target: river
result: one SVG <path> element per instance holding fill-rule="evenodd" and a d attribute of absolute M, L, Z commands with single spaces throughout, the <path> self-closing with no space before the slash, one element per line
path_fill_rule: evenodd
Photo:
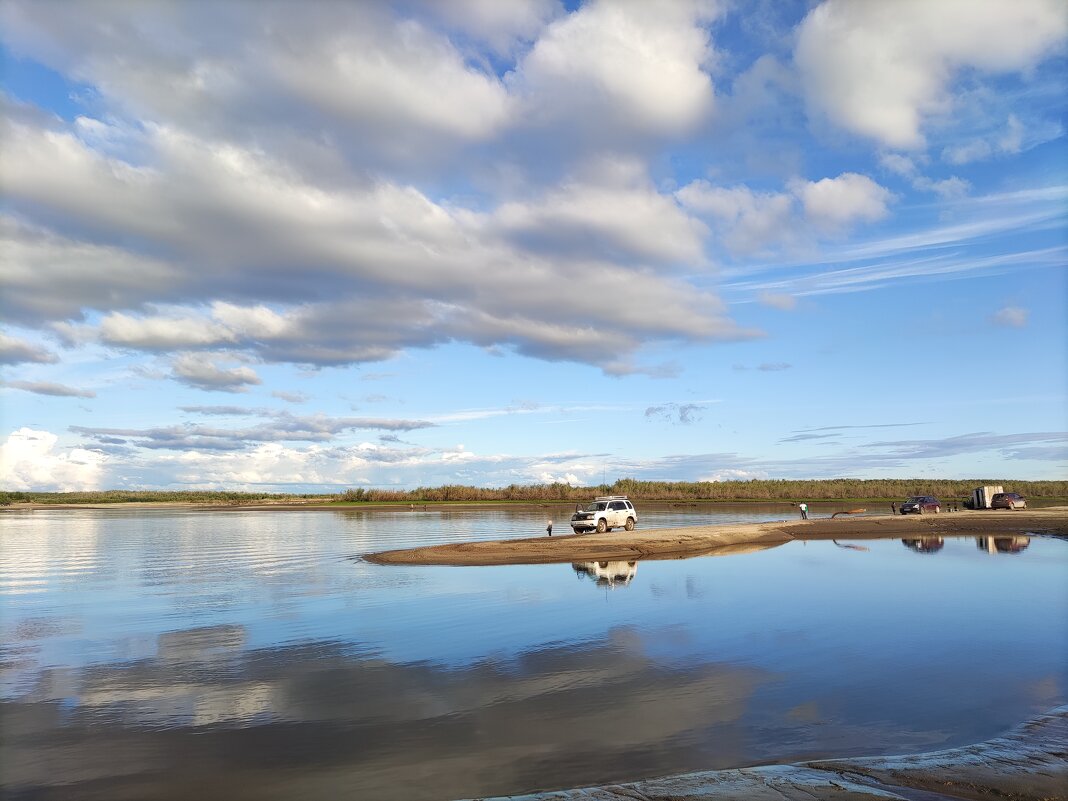
<path fill-rule="evenodd" d="M 1066 700 L 1068 693 L 1068 542 L 1036 537 L 793 543 L 752 553 L 656 562 L 478 568 L 373 566 L 359 558 L 370 551 L 440 542 L 543 534 L 547 514 L 536 510 L 271 512 L 115 509 L 0 514 L 0 777 L 7 797 L 43 799 L 456 799 L 629 780 L 696 770 L 824 757 L 914 752 L 983 740 Z M 643 513 L 642 527 L 782 519 L 782 505 L 715 511 L 680 508 Z"/>

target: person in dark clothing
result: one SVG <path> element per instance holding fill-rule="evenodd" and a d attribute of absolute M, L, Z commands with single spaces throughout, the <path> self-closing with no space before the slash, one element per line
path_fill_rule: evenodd
<path fill-rule="evenodd" d="M 896 514 L 897 512 L 896 502 L 891 502 L 891 506 L 892 514 Z"/>
<path fill-rule="evenodd" d="M 552 535 L 552 530 L 553 524 L 551 520 L 549 520 L 547 526 L 547 533 L 550 538 Z"/>

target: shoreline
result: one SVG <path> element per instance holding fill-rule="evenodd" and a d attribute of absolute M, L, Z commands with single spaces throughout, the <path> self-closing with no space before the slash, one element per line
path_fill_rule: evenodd
<path fill-rule="evenodd" d="M 1061 706 L 1026 722 L 1004 734 L 973 745 L 909 755 L 816 760 L 780 765 L 698 772 L 632 782 L 483 799 L 487 801 L 588 801 L 599 799 L 700 799 L 729 798 L 741 801 L 905 801 L 967 799 L 974 801 L 994 798 L 1051 801 L 1067 798 L 1068 764 L 1063 757 L 1068 745 L 1068 706 Z"/>
<path fill-rule="evenodd" d="M 705 555 L 725 555 L 774 547 L 796 540 L 871 539 L 1038 534 L 1068 535 L 1068 506 L 1014 511 L 966 511 L 937 515 L 845 517 L 773 522 L 611 532 L 461 543 L 382 551 L 363 556 L 366 561 L 377 564 L 475 566 L 629 560 L 673 559 Z"/>

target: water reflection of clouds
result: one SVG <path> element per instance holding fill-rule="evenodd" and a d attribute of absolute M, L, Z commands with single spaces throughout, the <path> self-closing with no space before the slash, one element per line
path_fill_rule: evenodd
<path fill-rule="evenodd" d="M 92 518 L 79 519 L 64 525 L 62 520 L 56 513 L 44 512 L 25 514 L 5 515 L 0 533 L 0 552 L 4 553 L 0 565 L 0 596 L 47 592 L 56 584 L 77 582 L 86 574 L 96 571 L 100 566 L 99 541 L 101 530 L 100 521 Z"/>
<path fill-rule="evenodd" d="M 116 775 L 140 767 L 146 780 L 162 765 L 169 765 L 167 796 L 188 797 L 207 783 L 240 781 L 244 797 L 278 797 L 459 798 L 544 786 L 543 768 L 551 763 L 553 782 L 565 786 L 606 777 L 683 769 L 692 763 L 694 749 L 714 750 L 726 765 L 741 758 L 736 727 L 745 714 L 754 690 L 770 677 L 760 669 L 730 664 L 663 665 L 647 654 L 648 646 L 637 630 L 615 629 L 602 641 L 532 649 L 507 660 L 488 658 L 460 669 L 423 662 L 398 664 L 336 644 L 311 643 L 225 655 L 241 641 L 238 631 L 173 632 L 159 659 L 95 668 L 82 674 L 64 712 L 62 729 L 27 723 L 31 708 L 56 708 L 44 701 L 55 691 L 71 692 L 71 675 L 43 673 L 37 692 L 10 705 L 5 728 L 9 788 L 24 789 L 62 786 L 76 794 L 80 782 L 94 781 L 94 791 L 107 794 L 109 781 L 120 788 L 131 776 L 108 775 L 87 756 L 110 743 L 116 754 L 137 735 L 131 761 L 111 759 Z M 34 757 L 58 738 L 79 757 L 50 763 Z M 187 659 L 179 671 L 167 659 Z"/>

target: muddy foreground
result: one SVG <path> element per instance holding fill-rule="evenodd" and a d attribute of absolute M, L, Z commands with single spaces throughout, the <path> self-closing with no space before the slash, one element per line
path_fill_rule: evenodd
<path fill-rule="evenodd" d="M 380 564 L 459 565 L 464 566 L 559 563 L 605 560 L 651 560 L 748 552 L 773 547 L 795 540 L 867 539 L 1044 534 L 1068 535 L 1068 506 L 1030 510 L 966 511 L 934 515 L 846 517 L 783 521 L 754 524 L 724 525 L 611 532 L 464 543 L 386 551 L 368 555 L 366 560 Z"/>

